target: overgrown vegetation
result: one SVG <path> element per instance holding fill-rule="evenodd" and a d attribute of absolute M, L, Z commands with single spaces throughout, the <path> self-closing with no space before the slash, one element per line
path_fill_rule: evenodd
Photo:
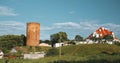
<path fill-rule="evenodd" d="M 57 32 L 59 33 L 52 34 L 50 37 L 52 43 L 52 47 L 54 47 L 55 43 L 63 42 L 68 40 L 67 33 L 65 32 Z"/>
<path fill-rule="evenodd" d="M 85 45 L 76 45 L 64 46 L 61 48 L 62 50 L 63 55 L 62 56 L 56 55 L 54 55 L 54 53 L 56 54 L 56 50 L 59 50 L 59 48 L 55 49 L 51 49 L 51 48 L 46 51 L 50 53 L 50 56 L 46 56 L 45 58 L 30 60 L 32 59 L 22 59 L 18 58 L 14 59 L 8 59 L 9 61 L 9 63 L 119 63 L 120 61 L 119 62 L 120 58 L 120 46 L 115 45 L 103 44 L 85 44 L 87 45 L 83 44 Z M 5 59 L 3 59 L 1 60 L 0 61 L 0 62 L 4 62 L 3 63 L 7 60 Z M 52 56 L 52 51 L 54 52 L 53 55 Z"/>
<path fill-rule="evenodd" d="M 0 36 L 0 48 L 5 54 L 7 53 L 9 55 L 17 56 L 17 58 L 12 59 L 8 59 L 8 60 L 5 58 L 1 60 L 0 61 L 0 62 L 5 63 L 7 60 L 10 63 L 106 63 L 106 62 L 110 63 L 119 62 L 120 58 L 120 44 L 119 42 L 115 42 L 115 44 L 111 44 L 113 45 L 98 43 L 100 44 L 87 44 L 75 45 L 75 44 L 74 41 L 70 40 L 69 42 L 74 45 L 70 45 L 61 47 L 61 50 L 62 56 L 57 55 L 59 54 L 59 48 L 43 47 L 33 47 L 29 46 L 29 47 L 24 46 L 25 44 L 25 36 L 23 35 L 2 35 L 4 36 Z M 58 42 L 63 42 L 68 40 L 67 35 L 65 32 L 61 32 L 51 35 L 51 40 L 47 40 L 43 41 L 41 39 L 41 41 L 49 44 L 53 44 L 52 45 Z M 46 54 L 45 58 L 38 59 L 32 60 L 20 58 L 18 57 L 23 57 L 22 55 L 25 53 L 36 52 L 40 52 L 42 51 L 46 52 Z M 16 53 L 12 53 L 14 54 L 9 53 L 10 51 L 13 47 L 18 47 L 17 50 L 18 52 Z M 75 40 L 77 41 L 81 41 L 84 39 L 81 36 L 77 35 L 76 36 Z M 107 40 L 104 41 L 109 41 L 114 40 L 109 36 L 105 37 L 107 38 L 103 38 Z M 93 39 L 95 41 L 103 42 L 102 41 L 102 39 L 94 38 L 94 37 L 90 39 Z"/>
<path fill-rule="evenodd" d="M 46 56 L 57 56 L 59 53 L 58 49 L 54 48 L 49 49 L 46 53 Z"/>
<path fill-rule="evenodd" d="M 20 46 L 24 46 L 25 44 L 25 36 L 23 35 L 18 36 L 20 35 L 3 35 L 1 36 L 0 37 L 0 48 L 4 53 L 8 53 L 10 49 L 11 50 L 13 47 Z"/>

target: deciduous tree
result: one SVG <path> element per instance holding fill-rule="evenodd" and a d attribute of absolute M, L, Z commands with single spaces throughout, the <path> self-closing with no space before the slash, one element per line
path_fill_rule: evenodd
<path fill-rule="evenodd" d="M 75 37 L 75 41 L 83 41 L 83 37 L 79 35 L 76 35 Z"/>
<path fill-rule="evenodd" d="M 53 47 L 55 43 L 62 42 L 66 41 L 68 38 L 67 37 L 67 33 L 65 32 L 57 32 L 59 33 L 52 34 L 50 37 L 52 44 Z"/>

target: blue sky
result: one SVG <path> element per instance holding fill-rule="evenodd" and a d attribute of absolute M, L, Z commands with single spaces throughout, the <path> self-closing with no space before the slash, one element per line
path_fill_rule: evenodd
<path fill-rule="evenodd" d="M 40 35 L 42 40 L 49 39 L 51 34 L 58 33 L 56 32 L 62 31 L 67 32 L 68 36 L 69 39 L 73 39 L 75 36 L 76 35 L 80 35 L 84 37 L 84 38 L 86 37 L 98 28 L 101 27 L 105 27 L 114 32 L 117 37 L 120 38 L 120 0 L 0 0 L 0 35 L 7 34 L 26 34 L 26 23 L 29 22 L 39 22 L 41 25 L 41 30 Z"/>

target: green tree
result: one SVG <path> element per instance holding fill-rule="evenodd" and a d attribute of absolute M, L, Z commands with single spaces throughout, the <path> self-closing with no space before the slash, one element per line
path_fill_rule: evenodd
<path fill-rule="evenodd" d="M 51 45 L 52 44 L 50 40 L 44 40 L 43 42 Z"/>
<path fill-rule="evenodd" d="M 75 41 L 83 41 L 83 37 L 79 35 L 76 35 L 75 37 Z"/>
<path fill-rule="evenodd" d="M 57 48 L 53 48 L 49 49 L 46 53 L 46 56 L 54 56 L 59 55 L 59 52 Z"/>
<path fill-rule="evenodd" d="M 44 41 L 43 40 L 39 40 L 39 43 L 43 43 Z"/>
<path fill-rule="evenodd" d="M 50 40 L 40 40 L 40 43 L 46 43 L 51 45 L 52 44 Z"/>
<path fill-rule="evenodd" d="M 9 50 L 14 47 L 17 46 L 23 46 L 25 42 L 25 36 L 23 35 L 4 35 L 0 36 L 0 49 L 4 50 L 5 51 Z"/>
<path fill-rule="evenodd" d="M 102 43 L 102 40 L 103 38 L 98 37 L 100 38 L 92 37 L 90 39 L 95 42 L 98 41 L 98 43 Z"/>
<path fill-rule="evenodd" d="M 67 33 L 65 32 L 58 32 L 59 38 L 60 41 L 61 39 L 61 42 L 67 41 L 68 40 L 67 35 Z"/>
<path fill-rule="evenodd" d="M 112 35 L 107 35 L 102 38 L 105 39 L 105 41 L 113 41 L 113 39 L 114 39 Z"/>
<path fill-rule="evenodd" d="M 54 45 L 54 44 L 59 42 L 59 36 L 56 32 L 56 34 L 52 34 L 50 37 L 52 44 L 52 48 Z"/>
<path fill-rule="evenodd" d="M 53 47 L 55 43 L 67 41 L 68 40 L 66 32 L 57 32 L 59 33 L 52 34 L 50 37 L 52 44 Z"/>
<path fill-rule="evenodd" d="M 96 37 L 92 37 L 90 38 L 91 40 L 96 42 L 97 40 L 97 38 Z"/>
<path fill-rule="evenodd" d="M 20 39 L 21 39 L 20 44 L 20 46 L 26 46 L 26 36 L 23 34 L 21 34 Z"/>

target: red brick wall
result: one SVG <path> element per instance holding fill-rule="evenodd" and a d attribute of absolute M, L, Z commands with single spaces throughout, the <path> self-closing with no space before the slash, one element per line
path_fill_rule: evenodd
<path fill-rule="evenodd" d="M 27 22 L 27 27 L 26 38 L 27 42 L 26 43 L 27 46 L 38 46 L 39 45 L 40 35 L 40 24 L 35 22 L 29 22 L 28 24 Z"/>

